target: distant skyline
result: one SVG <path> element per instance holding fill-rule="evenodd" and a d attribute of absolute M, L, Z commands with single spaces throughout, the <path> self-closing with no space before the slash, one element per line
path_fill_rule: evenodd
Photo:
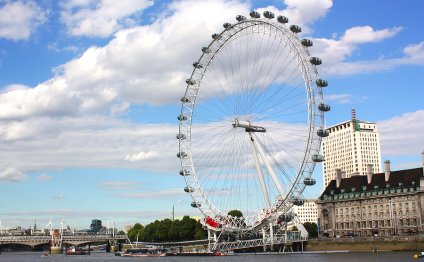
<path fill-rule="evenodd" d="M 200 212 L 190 206 L 191 199 L 183 190 L 185 181 L 179 176 L 178 145 L 175 135 L 178 131 L 179 99 L 185 91 L 185 79 L 191 74 L 192 64 L 201 54 L 200 48 L 211 41 L 211 34 L 223 30 L 222 23 L 235 21 L 235 17 L 240 14 L 247 16 L 250 10 L 269 11 L 287 16 L 291 23 L 302 26 L 301 37 L 313 39 L 312 55 L 322 58 L 324 64 L 319 67 L 320 76 L 330 82 L 324 93 L 324 99 L 333 108 L 325 117 L 328 126 L 350 119 L 352 107 L 356 109 L 358 119 L 377 123 L 380 132 L 382 161 L 390 160 L 392 170 L 421 167 L 421 153 L 424 149 L 424 32 L 423 1 L 307 0 L 298 1 L 192 0 L 169 1 L 133 0 L 112 1 L 108 0 L 0 0 L 0 196 L 2 203 L 0 210 L 0 222 L 6 227 L 37 225 L 40 229 L 51 219 L 57 228 L 63 218 L 65 225 L 88 229 L 92 219 L 101 219 L 103 223 L 115 221 L 118 228 L 138 222 L 148 223 L 156 219 L 171 218 L 173 205 L 177 218 L 184 215 L 201 216 Z M 314 175 L 318 184 L 305 193 L 305 197 L 316 197 L 322 190 L 322 166 L 317 165 Z"/>

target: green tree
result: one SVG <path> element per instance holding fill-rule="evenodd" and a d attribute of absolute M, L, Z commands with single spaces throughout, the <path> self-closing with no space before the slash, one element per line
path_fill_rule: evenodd
<path fill-rule="evenodd" d="M 179 241 L 180 239 L 180 231 L 179 233 L 180 221 L 178 220 L 174 220 L 172 223 L 168 235 L 169 233 L 169 237 L 170 241 Z"/>
<path fill-rule="evenodd" d="M 136 241 L 138 237 L 139 239 L 140 240 L 144 232 L 144 228 L 140 223 L 136 223 L 128 232 L 128 238 L 132 241 Z"/>
<path fill-rule="evenodd" d="M 169 232 L 171 228 L 172 224 L 172 221 L 169 219 L 164 219 L 166 220 L 159 221 L 159 222 L 156 229 L 157 230 L 156 234 L 157 238 L 157 241 L 168 241 L 169 239 Z"/>
<path fill-rule="evenodd" d="M 200 222 L 201 221 L 197 221 L 195 225 L 195 229 L 194 238 L 197 240 L 203 239 L 207 238 L 207 231 L 205 230 Z"/>
<path fill-rule="evenodd" d="M 194 238 L 195 229 L 196 221 L 188 216 L 184 216 L 180 223 L 180 239 L 183 240 L 193 240 Z"/>
<path fill-rule="evenodd" d="M 318 236 L 317 228 L 317 224 L 312 222 L 305 222 L 303 225 L 309 234 L 310 239 L 311 238 L 314 238 Z"/>
<path fill-rule="evenodd" d="M 228 212 L 228 216 L 229 215 L 234 217 L 243 218 L 243 213 L 241 211 L 237 210 L 232 210 Z"/>
<path fill-rule="evenodd" d="M 296 226 L 292 226 L 289 231 L 298 231 L 298 228 Z"/>

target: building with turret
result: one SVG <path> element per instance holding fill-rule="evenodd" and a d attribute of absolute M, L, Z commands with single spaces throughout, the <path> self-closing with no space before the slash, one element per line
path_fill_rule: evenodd
<path fill-rule="evenodd" d="M 424 203 L 424 151 L 423 153 L 423 167 L 405 170 L 391 171 L 389 161 L 385 161 L 385 171 L 381 173 L 372 173 L 373 170 L 369 164 L 366 176 L 354 176 L 343 178 L 341 169 L 336 169 L 336 178 L 330 181 L 317 201 L 319 231 L 321 236 L 341 237 L 346 236 L 369 236 L 378 235 L 383 236 L 416 234 L 423 231 Z"/>

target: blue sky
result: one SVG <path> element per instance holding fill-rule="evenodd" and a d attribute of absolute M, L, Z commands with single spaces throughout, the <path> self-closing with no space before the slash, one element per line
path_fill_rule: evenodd
<path fill-rule="evenodd" d="M 116 221 L 119 226 L 169 217 L 174 204 L 177 217 L 188 213 L 197 217 L 201 213 L 190 207 L 190 199 L 182 190 L 185 181 L 178 175 L 178 142 L 175 138 L 178 128 L 179 99 L 185 91 L 185 79 L 191 74 L 191 63 L 199 58 L 201 47 L 209 43 L 211 34 L 220 31 L 224 22 L 234 21 L 237 14 L 247 15 L 251 9 L 269 10 L 288 16 L 291 22 L 302 26 L 302 35 L 315 41 L 310 53 L 323 59 L 319 74 L 331 83 L 323 95 L 333 109 L 326 117 L 327 126 L 350 119 L 350 108 L 356 108 L 359 119 L 377 122 L 380 131 L 383 160 L 391 160 L 393 170 L 421 166 L 421 153 L 424 149 L 424 90 L 424 33 L 422 29 L 424 2 L 419 0 L 401 1 L 306 0 L 266 1 L 212 1 L 83 0 L 43 1 L 21 0 L 0 0 L 0 196 L 2 200 L 0 218 L 3 226 L 30 225 L 36 219 L 41 227 L 51 218 L 58 226 L 61 219 L 67 224 L 81 228 L 88 227 L 91 220 Z M 306 195 L 315 196 L 323 189 L 320 183 Z M 317 166 L 314 177 L 321 182 L 321 166 Z"/>

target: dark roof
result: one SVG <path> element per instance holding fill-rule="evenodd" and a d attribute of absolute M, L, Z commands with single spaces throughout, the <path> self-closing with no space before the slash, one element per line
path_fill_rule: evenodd
<path fill-rule="evenodd" d="M 390 188 L 394 188 L 399 187 L 399 183 L 402 183 L 402 187 L 408 187 L 412 186 L 413 181 L 415 186 L 419 186 L 420 178 L 423 178 L 423 168 L 415 168 L 406 170 L 392 171 L 390 174 L 389 180 L 387 183 L 385 180 L 385 173 L 372 174 L 372 179 L 370 184 L 368 184 L 367 177 L 366 175 L 357 176 L 353 176 L 349 178 L 345 178 L 341 179 L 340 187 L 338 189 L 336 186 L 336 180 L 332 180 L 327 186 L 324 191 L 318 199 L 323 199 L 323 195 L 330 195 L 332 190 L 335 195 L 340 193 L 343 188 L 346 194 L 347 193 L 351 192 L 354 187 L 356 192 L 361 192 L 363 186 L 366 186 L 366 191 L 374 190 L 374 186 L 378 186 L 378 189 L 385 189 L 387 184 L 389 184 Z"/>

